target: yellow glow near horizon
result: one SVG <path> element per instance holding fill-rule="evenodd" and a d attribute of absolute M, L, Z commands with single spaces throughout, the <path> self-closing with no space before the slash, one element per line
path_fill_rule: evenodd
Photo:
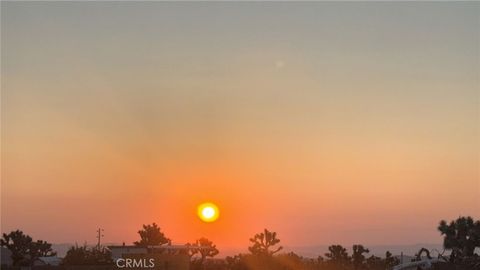
<path fill-rule="evenodd" d="M 219 211 L 217 206 L 213 203 L 207 202 L 208 203 L 203 203 L 198 206 L 197 213 L 200 219 L 205 222 L 212 222 L 218 219 L 219 215 Z"/>

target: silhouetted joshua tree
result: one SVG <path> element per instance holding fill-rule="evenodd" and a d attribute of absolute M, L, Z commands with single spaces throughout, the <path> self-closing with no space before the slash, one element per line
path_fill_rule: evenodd
<path fill-rule="evenodd" d="M 329 253 L 325 253 L 325 255 L 328 259 L 328 261 L 327 261 L 330 265 L 334 265 L 343 268 L 347 268 L 350 264 L 350 258 L 348 255 L 348 253 L 345 248 L 340 245 L 331 245 L 333 246 L 329 246 Z"/>
<path fill-rule="evenodd" d="M 396 257 L 394 257 L 390 251 L 386 251 L 385 258 L 385 265 L 387 269 L 394 268 L 392 267 L 400 263 L 400 260 Z"/>
<path fill-rule="evenodd" d="M 152 225 L 143 225 L 143 229 L 138 231 L 138 233 L 140 236 L 140 241 L 138 241 L 134 242 L 135 245 L 140 246 L 151 246 L 158 245 L 171 244 L 171 240 L 165 236 L 156 223 L 152 223 Z"/>
<path fill-rule="evenodd" d="M 198 253 L 200 256 L 200 263 L 203 263 L 207 257 L 212 257 L 216 256 L 219 252 L 219 251 L 213 243 L 213 242 L 209 240 L 203 237 L 199 239 L 193 244 L 186 244 L 190 247 L 192 247 L 192 251 L 191 255 L 193 255 Z"/>
<path fill-rule="evenodd" d="M 279 246 L 275 248 L 272 248 L 280 242 L 280 241 L 277 237 L 277 236 L 276 232 L 271 232 L 264 228 L 264 232 L 257 234 L 252 238 L 250 240 L 253 244 L 252 246 L 248 247 L 249 251 L 254 255 L 265 255 L 270 256 L 280 251 L 284 247 L 280 246 Z"/>
<path fill-rule="evenodd" d="M 353 245 L 353 252 L 352 257 L 353 265 L 355 270 L 363 269 L 364 268 L 365 260 L 366 259 L 364 255 L 363 254 L 369 253 L 369 250 L 365 248 L 361 245 Z"/>
<path fill-rule="evenodd" d="M 51 244 L 41 240 L 33 241 L 32 237 L 23 233 L 21 230 L 11 231 L 9 234 L 3 234 L 3 238 L 0 241 L 1 246 L 3 246 L 7 248 L 11 251 L 13 264 L 15 266 L 23 265 L 24 266 L 31 266 L 39 257 L 54 256 L 57 254 L 52 249 Z"/>
<path fill-rule="evenodd" d="M 458 219 L 447 224 L 447 222 L 443 220 L 439 223 L 438 229 L 444 237 L 443 245 L 445 249 L 453 250 L 450 257 L 451 261 L 455 261 L 457 257 L 470 257 L 474 255 L 474 251 L 476 247 L 480 247 L 480 221 L 474 221 L 472 217 L 459 217 Z"/>

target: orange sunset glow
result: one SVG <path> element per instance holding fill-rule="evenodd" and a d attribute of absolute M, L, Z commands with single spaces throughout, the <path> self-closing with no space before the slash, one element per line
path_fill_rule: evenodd
<path fill-rule="evenodd" d="M 142 225 L 156 223 L 174 247 L 205 238 L 216 244 L 220 257 L 247 252 L 253 236 L 266 228 L 278 234 L 284 252 L 299 249 L 317 259 L 319 247 L 337 243 L 350 247 L 354 244 L 400 247 L 425 243 L 440 249 L 443 240 L 437 228 L 440 220 L 467 216 L 480 217 L 480 139 L 478 3 L 470 2 L 191 2 L 52 2 L 1 2 L 2 64 L 1 120 L 2 144 L 1 221 L 2 233 L 18 229 L 55 244 L 98 244 L 97 229 L 102 228 L 101 244 L 130 245 L 138 240 Z"/>

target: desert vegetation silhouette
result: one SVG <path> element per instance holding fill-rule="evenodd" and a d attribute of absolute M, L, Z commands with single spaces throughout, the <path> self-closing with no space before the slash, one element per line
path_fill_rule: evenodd
<path fill-rule="evenodd" d="M 185 245 L 188 248 L 178 251 L 178 255 L 186 255 L 190 260 L 190 269 L 195 270 L 339 270 L 389 270 L 400 263 L 399 258 L 388 251 L 381 257 L 371 255 L 369 249 L 362 245 L 358 244 L 351 246 L 351 256 L 348 249 L 340 245 L 332 245 L 328 247 L 328 252 L 315 258 L 309 258 L 303 257 L 293 252 L 283 253 L 280 239 L 276 232 L 265 229 L 261 232 L 253 235 L 249 240 L 248 253 L 239 254 L 221 259 L 215 259 L 219 251 L 214 243 L 207 238 L 203 237 Z M 444 251 L 437 254 L 438 260 L 433 269 L 444 270 L 450 269 L 461 270 L 467 270 L 480 269 L 480 256 L 476 251 L 480 246 L 480 221 L 469 217 L 460 217 L 449 222 L 441 220 L 437 228 L 443 238 Z M 23 266 L 32 266 L 37 258 L 56 255 L 50 243 L 42 240 L 35 241 L 28 235 L 18 230 L 3 235 L 0 241 L 1 246 L 10 250 L 13 263 L 12 269 L 19 269 Z M 99 245 L 90 248 L 85 243 L 82 247 L 77 245 L 70 247 L 62 261 L 62 267 L 75 266 L 103 266 L 102 270 L 115 268 L 110 251 L 106 248 Z M 143 225 L 138 232 L 140 240 L 133 242 L 135 246 L 143 247 L 168 246 L 173 242 L 164 234 L 156 223 Z M 413 257 L 412 261 L 418 261 L 426 258 L 431 259 L 432 255 L 429 250 L 423 248 Z M 148 252 L 165 252 L 160 249 L 153 249 Z M 169 253 L 175 255 L 175 251 Z"/>

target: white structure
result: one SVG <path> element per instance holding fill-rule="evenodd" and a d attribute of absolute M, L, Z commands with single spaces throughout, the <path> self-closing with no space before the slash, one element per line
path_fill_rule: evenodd
<path fill-rule="evenodd" d="M 403 263 L 394 267 L 393 266 L 393 270 L 417 270 L 419 266 L 422 269 L 430 269 L 432 266 L 432 264 L 439 262 L 439 259 L 435 258 L 431 259 L 428 259 L 419 261 Z"/>
<path fill-rule="evenodd" d="M 132 245 L 122 245 L 120 246 L 108 246 L 108 248 L 111 252 L 112 259 L 115 260 L 121 258 L 125 255 L 134 254 L 139 254 L 156 253 L 156 251 L 162 251 L 169 250 L 167 251 L 185 252 L 186 255 L 189 250 L 203 248 L 201 247 L 190 246 L 184 245 L 165 245 L 149 246 L 145 247 Z"/>
<path fill-rule="evenodd" d="M 174 253 L 181 254 L 179 253 L 187 254 L 189 250 L 211 249 L 211 247 L 203 246 L 181 245 L 163 245 L 149 246 L 145 247 L 132 245 L 121 245 L 119 246 L 108 246 L 108 248 L 111 252 L 111 256 L 113 260 L 119 259 L 124 257 L 124 255 L 135 254 L 142 254 L 155 253 L 163 251 L 171 251 Z"/>
<path fill-rule="evenodd" d="M 147 249 L 146 247 L 142 247 L 130 245 L 129 246 L 125 245 L 121 245 L 123 246 L 108 246 L 108 248 L 111 252 L 111 256 L 113 260 L 116 260 L 123 257 L 123 255 L 132 254 L 145 254 L 147 253 Z"/>
<path fill-rule="evenodd" d="M 35 261 L 33 265 L 36 266 L 42 266 L 46 265 L 53 266 L 58 266 L 61 264 L 62 260 L 62 259 L 56 256 L 51 256 L 47 257 L 40 257 L 37 259 Z"/>

